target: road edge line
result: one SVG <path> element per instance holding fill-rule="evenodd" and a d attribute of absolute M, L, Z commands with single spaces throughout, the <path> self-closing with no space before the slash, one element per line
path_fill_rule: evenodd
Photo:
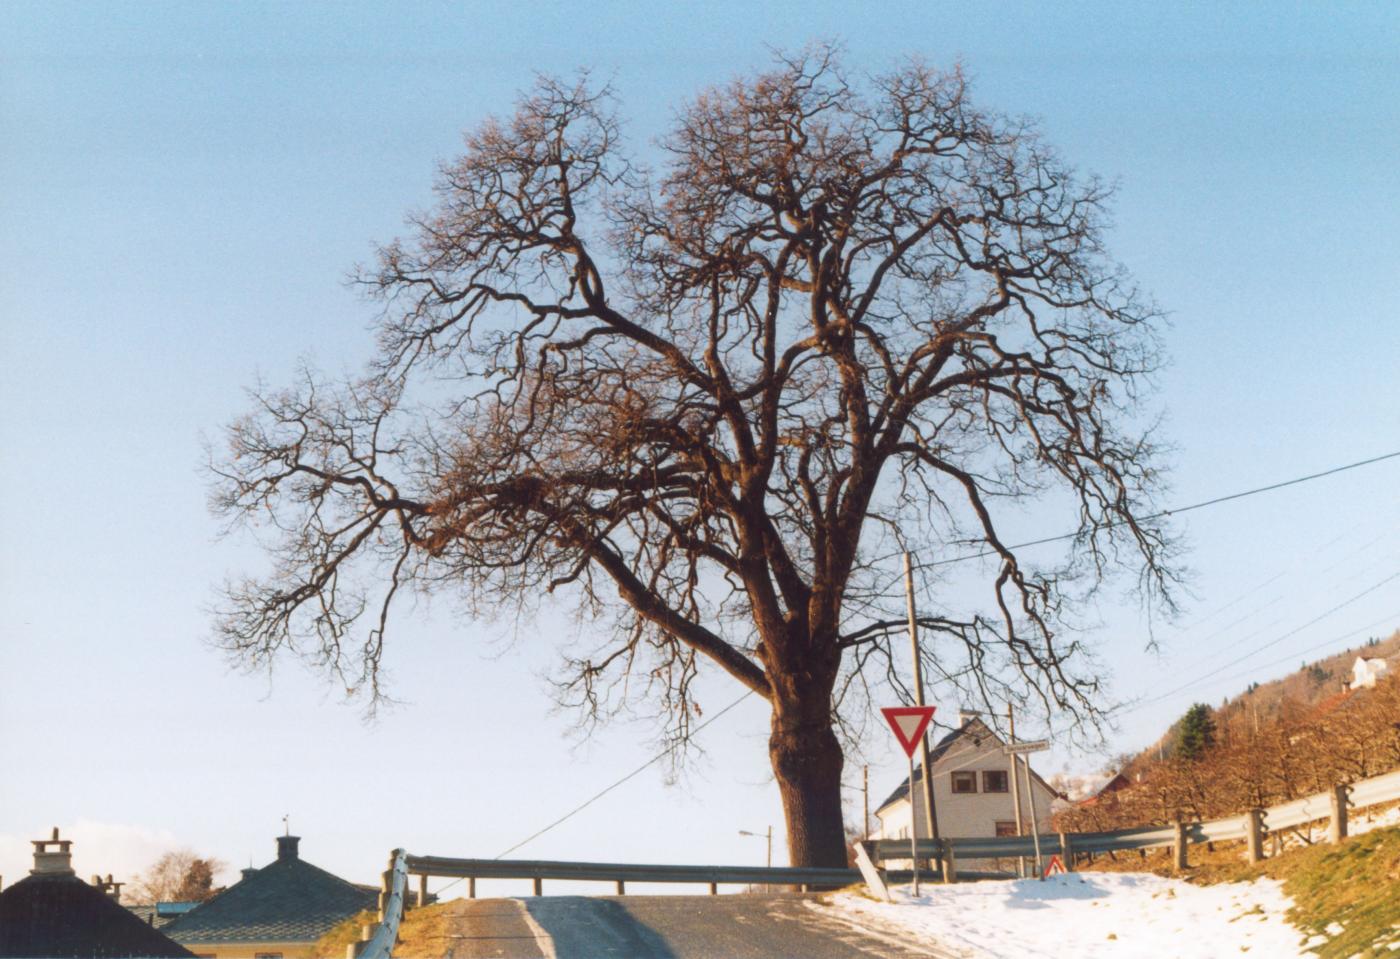
<path fill-rule="evenodd" d="M 557 956 L 553 939 L 531 914 L 525 901 L 518 899 L 516 901 L 521 908 L 523 918 L 535 939 L 537 945 L 545 959 L 557 959 Z"/>

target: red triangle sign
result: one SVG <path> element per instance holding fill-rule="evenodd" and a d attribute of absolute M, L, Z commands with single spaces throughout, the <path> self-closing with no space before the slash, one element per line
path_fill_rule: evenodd
<path fill-rule="evenodd" d="M 906 754 L 912 758 L 914 752 L 923 737 L 936 708 L 932 706 L 915 706 L 911 707 L 888 707 L 880 709 Z"/>

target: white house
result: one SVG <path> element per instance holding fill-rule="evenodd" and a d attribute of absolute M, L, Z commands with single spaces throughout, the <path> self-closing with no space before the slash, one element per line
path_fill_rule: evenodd
<path fill-rule="evenodd" d="M 1350 684 L 1350 689 L 1374 688 L 1379 680 L 1385 677 L 1389 670 L 1389 663 L 1384 659 L 1377 658 L 1369 659 L 1358 657 L 1355 661 L 1353 667 L 1353 680 Z"/>
<path fill-rule="evenodd" d="M 979 718 L 963 714 L 959 727 L 942 738 L 930 751 L 938 832 L 946 839 L 1016 835 L 1016 817 L 1010 784 L 1011 760 L 1002 750 L 1005 743 Z M 874 811 L 880 826 L 872 838 L 897 839 L 910 837 L 911 819 L 908 778 Z M 1034 817 L 1042 833 L 1051 832 L 1051 804 L 1059 794 L 1031 770 Z M 915 768 L 915 823 L 918 838 L 927 838 L 921 768 Z M 1025 766 L 1021 767 L 1018 785 L 1024 834 L 1029 835 L 1032 803 L 1025 790 Z"/>

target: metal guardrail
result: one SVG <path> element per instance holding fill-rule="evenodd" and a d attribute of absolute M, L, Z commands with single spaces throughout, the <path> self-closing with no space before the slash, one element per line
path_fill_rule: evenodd
<path fill-rule="evenodd" d="M 350 946 L 348 959 L 390 959 L 391 952 L 397 942 L 399 928 L 404 912 L 408 874 L 407 861 L 409 857 L 403 849 L 395 849 L 392 855 L 390 869 L 385 872 L 379 903 L 379 922 L 367 940 Z"/>
<path fill-rule="evenodd" d="M 464 859 L 427 856 L 408 856 L 407 871 L 415 875 L 480 879 L 507 879 L 556 880 L 665 883 L 724 884 L 824 886 L 842 886 L 860 881 L 860 873 L 853 869 L 609 863 L 531 860 Z"/>
<path fill-rule="evenodd" d="M 351 946 L 349 959 L 390 959 L 406 904 L 408 874 L 420 875 L 420 897 L 426 897 L 426 876 L 468 878 L 474 896 L 476 879 L 533 879 L 536 895 L 540 894 L 542 880 L 612 881 L 622 895 L 626 882 L 709 884 L 712 895 L 718 884 L 839 887 L 861 881 L 862 873 L 856 869 L 612 863 L 529 860 L 470 859 L 411 855 L 396 848 L 383 879 L 378 923 L 364 942 Z M 1038 837 L 1040 854 L 1069 856 L 1065 853 L 1125 851 L 1177 845 L 1178 826 L 1150 826 L 1096 833 L 1044 834 Z M 1036 853 L 1035 836 L 960 838 L 916 841 L 914 853 L 942 868 L 947 850 L 953 851 L 952 861 L 1030 857 Z M 1264 826 L 1272 831 L 1332 817 L 1332 792 L 1305 797 L 1261 811 Z M 1186 844 L 1249 838 L 1251 813 L 1204 822 L 1181 824 L 1180 829 Z M 1400 769 L 1347 787 L 1349 808 L 1363 808 L 1400 799 Z M 867 869 L 878 862 L 907 860 L 912 852 L 908 840 L 879 840 L 861 843 Z M 890 882 L 909 877 L 905 873 L 889 871 L 882 873 Z M 961 872 L 966 879 L 992 874 Z"/>
<path fill-rule="evenodd" d="M 1175 825 L 1138 827 L 1114 831 L 1039 835 L 1039 847 L 1042 855 L 1064 855 L 1066 843 L 1074 853 L 1102 853 L 1174 846 L 1176 841 Z M 939 862 L 950 847 L 956 860 L 1030 857 L 1035 854 L 1035 837 L 1005 837 L 953 838 L 937 840 L 921 839 L 916 844 L 918 858 Z M 1328 791 L 1304 797 L 1263 810 L 1263 829 L 1274 831 L 1332 818 L 1332 793 Z M 1208 821 L 1183 824 L 1186 843 L 1191 844 L 1248 839 L 1250 834 L 1249 813 Z M 1400 799 L 1400 770 L 1349 785 L 1348 808 L 1359 809 Z M 865 846 L 873 862 L 909 860 L 911 847 L 908 839 L 872 841 Z"/>

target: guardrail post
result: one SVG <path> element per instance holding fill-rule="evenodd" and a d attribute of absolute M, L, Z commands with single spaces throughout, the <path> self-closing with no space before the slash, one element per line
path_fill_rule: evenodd
<path fill-rule="evenodd" d="M 1074 856 L 1069 836 L 1067 833 L 1061 832 L 1059 835 L 1061 851 L 1061 859 L 1062 865 L 1066 872 L 1071 872 L 1075 871 Z"/>
<path fill-rule="evenodd" d="M 1174 829 L 1173 848 L 1173 868 L 1177 871 L 1185 871 L 1188 867 L 1186 828 L 1185 823 L 1177 819 L 1173 824 Z"/>
<path fill-rule="evenodd" d="M 468 877 L 468 896 L 471 900 L 476 898 L 476 877 Z"/>
<path fill-rule="evenodd" d="M 542 896 L 542 878 L 537 876 L 533 878 L 533 896 Z"/>
<path fill-rule="evenodd" d="M 1335 785 L 1330 795 L 1331 817 L 1329 824 L 1328 837 L 1329 843 L 1335 844 L 1340 842 L 1348 836 L 1348 795 L 1351 789 L 1346 783 Z"/>
<path fill-rule="evenodd" d="M 1259 808 L 1251 808 L 1245 815 L 1245 830 L 1246 852 L 1247 861 L 1251 864 L 1257 864 L 1264 859 L 1263 843 L 1264 835 L 1264 810 Z"/>
<path fill-rule="evenodd" d="M 717 882 L 709 882 L 709 891 L 710 895 L 717 895 L 718 893 Z"/>
<path fill-rule="evenodd" d="M 381 889 L 378 897 L 377 912 L 377 922 L 384 923 L 388 901 L 391 894 L 393 877 L 393 869 L 382 872 Z"/>
<path fill-rule="evenodd" d="M 942 879 L 945 884 L 951 884 L 957 882 L 957 871 L 955 850 L 953 844 L 944 839 L 941 844 L 941 856 L 940 869 L 942 873 Z"/>
<path fill-rule="evenodd" d="M 616 880 L 616 895 L 621 896 L 625 896 L 625 881 L 621 880 Z"/>
<path fill-rule="evenodd" d="M 428 878 L 427 874 L 420 874 L 417 895 L 417 906 L 421 908 L 427 904 L 428 898 L 427 884 Z"/>

